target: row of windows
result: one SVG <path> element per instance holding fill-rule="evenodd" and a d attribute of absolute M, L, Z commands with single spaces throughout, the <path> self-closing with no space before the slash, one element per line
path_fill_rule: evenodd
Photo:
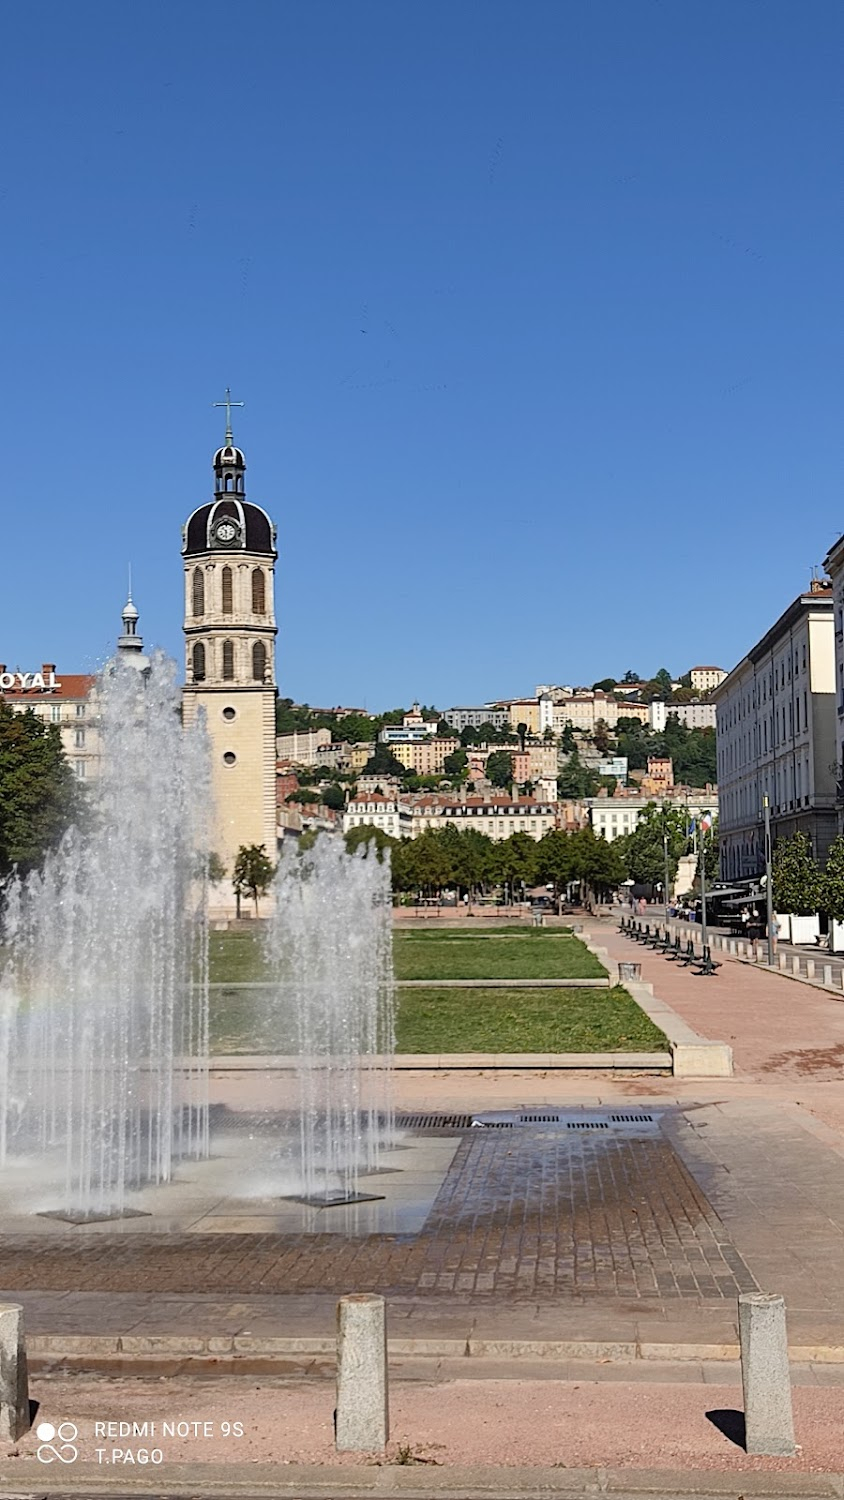
<path fill-rule="evenodd" d="M 252 679 L 257 682 L 265 682 L 267 667 L 267 648 L 263 642 L 257 640 L 251 648 Z M 194 682 L 204 681 L 206 677 L 207 656 L 205 643 L 199 642 L 192 647 L 192 673 Z M 227 681 L 235 681 L 234 643 L 228 639 L 222 643 L 222 680 Z"/>
<path fill-rule="evenodd" d="M 264 570 L 258 567 L 253 569 L 251 577 L 251 591 L 252 613 L 263 615 L 266 611 L 266 582 Z M 195 567 L 192 577 L 192 613 L 194 617 L 202 617 L 205 612 L 205 578 L 202 568 Z M 227 565 L 221 569 L 221 583 L 222 613 L 227 616 L 233 614 L 233 575 L 231 567 Z"/>

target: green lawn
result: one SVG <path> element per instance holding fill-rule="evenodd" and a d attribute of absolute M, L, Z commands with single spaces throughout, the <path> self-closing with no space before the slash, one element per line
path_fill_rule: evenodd
<path fill-rule="evenodd" d="M 667 1037 L 657 1028 L 622 988 L 607 990 L 449 990 L 427 989 L 398 991 L 397 1050 L 403 1053 L 494 1052 L 519 1053 L 629 1051 L 668 1051 Z"/>
<path fill-rule="evenodd" d="M 579 939 L 561 930 L 526 929 L 483 934 L 471 929 L 453 929 L 449 931 L 395 931 L 393 936 L 395 973 L 398 979 L 493 978 L 603 978 L 606 971 Z M 213 983 L 256 982 L 267 976 L 258 932 L 212 932 L 210 936 L 210 978 Z"/>
<path fill-rule="evenodd" d="M 624 990 L 441 990 L 435 988 L 398 991 L 397 1043 L 399 1052 L 439 1053 L 458 1052 L 565 1052 L 667 1050 L 667 1040 Z M 212 989 L 210 1025 L 212 1055 L 288 1053 L 296 1051 L 295 990 L 280 999 L 271 990 L 227 988 Z M 266 1019 L 272 1009 L 272 1026 Z"/>
<path fill-rule="evenodd" d="M 258 933 L 246 932 L 212 931 L 209 936 L 209 975 L 211 983 L 228 983 L 258 981 L 267 976 Z"/>
<path fill-rule="evenodd" d="M 606 977 L 606 971 L 597 958 L 575 937 L 568 935 L 553 936 L 538 942 L 530 935 L 487 936 L 472 934 L 456 937 L 425 934 L 421 942 L 415 933 L 397 932 L 394 936 L 394 968 L 397 979 L 518 979 L 597 978 Z"/>

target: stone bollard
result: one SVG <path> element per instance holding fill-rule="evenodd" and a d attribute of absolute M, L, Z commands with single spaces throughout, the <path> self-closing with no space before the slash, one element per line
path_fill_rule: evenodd
<path fill-rule="evenodd" d="M 370 1452 L 383 1450 L 389 1437 L 386 1307 L 384 1298 L 374 1294 L 354 1294 L 340 1298 L 337 1311 L 337 1390 L 335 1420 L 335 1446 L 338 1451 Z"/>
<path fill-rule="evenodd" d="M 833 983 L 833 965 L 828 963 L 823 965 L 823 982 L 826 987 L 832 987 Z"/>
<path fill-rule="evenodd" d="M 780 970 L 783 971 L 787 970 L 788 956 L 786 953 L 782 952 L 778 954 L 778 961 Z"/>
<path fill-rule="evenodd" d="M 807 958 L 806 963 L 806 973 L 808 979 L 814 979 L 815 975 L 815 962 L 812 958 Z"/>
<path fill-rule="evenodd" d="M 23 1309 L 20 1305 L 0 1303 L 0 1442 L 15 1442 L 29 1430 L 30 1424 L 27 1364 L 23 1320 Z"/>
<path fill-rule="evenodd" d="M 796 1451 L 794 1434 L 784 1299 L 779 1296 L 762 1293 L 744 1293 L 738 1299 L 740 1344 L 745 1425 L 745 1446 L 748 1454 L 775 1456 L 794 1456 Z"/>
<path fill-rule="evenodd" d="M 794 954 L 792 960 L 792 971 L 794 975 L 799 976 L 801 972 L 801 960 L 799 954 Z"/>

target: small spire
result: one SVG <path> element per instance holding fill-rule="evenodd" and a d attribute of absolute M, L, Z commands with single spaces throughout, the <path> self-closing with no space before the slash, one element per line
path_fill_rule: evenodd
<path fill-rule="evenodd" d="M 215 408 L 225 408 L 226 412 L 226 421 L 225 444 L 230 447 L 233 443 L 233 435 L 231 423 L 231 411 L 232 407 L 244 408 L 245 403 L 241 401 L 231 401 L 230 387 L 226 387 L 225 401 L 212 403 Z"/>

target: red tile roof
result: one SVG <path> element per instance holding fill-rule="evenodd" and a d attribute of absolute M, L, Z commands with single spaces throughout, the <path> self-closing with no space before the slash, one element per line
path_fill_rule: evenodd
<path fill-rule="evenodd" d="M 0 687 L 0 698 L 15 701 L 25 700 L 29 702 L 84 699 L 88 697 L 97 678 L 92 674 L 57 674 L 56 687 L 39 687 L 22 689 L 19 685 L 13 688 Z"/>

